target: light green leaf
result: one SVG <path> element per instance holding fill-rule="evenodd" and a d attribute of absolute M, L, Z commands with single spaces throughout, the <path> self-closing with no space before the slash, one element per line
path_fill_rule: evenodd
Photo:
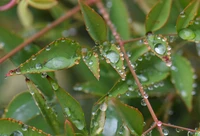
<path fill-rule="evenodd" d="M 44 10 L 49 9 L 56 5 L 58 2 L 57 0 L 27 0 L 28 4 L 32 6 L 32 7 L 36 7 L 35 8 Z"/>
<path fill-rule="evenodd" d="M 189 26 L 190 25 L 190 21 L 193 20 L 197 13 L 199 4 L 199 0 L 192 0 L 188 5 L 180 14 L 177 19 L 176 25 L 176 29 L 178 33 L 180 30 L 185 28 Z"/>
<path fill-rule="evenodd" d="M 1 128 L 0 131 L 0 135 L 5 136 L 3 135 L 9 136 L 7 135 L 12 136 L 10 135 L 15 136 L 50 136 L 50 134 L 48 134 L 34 127 L 29 126 L 25 124 L 24 124 L 20 121 L 15 120 L 11 118 L 3 118 L 1 119 L 0 120 L 0 124 Z"/>
<path fill-rule="evenodd" d="M 54 81 L 49 77 L 47 77 L 49 81 L 50 82 L 56 96 L 63 110 L 64 115 L 80 130 L 84 132 L 83 133 L 87 134 L 86 126 L 85 121 L 84 113 L 79 103 L 68 93 L 63 89 Z"/>
<path fill-rule="evenodd" d="M 196 131 L 194 136 L 200 136 L 200 131 L 198 130 Z"/>
<path fill-rule="evenodd" d="M 124 104 L 119 101 L 115 99 L 112 99 L 114 104 L 117 111 L 117 112 L 124 122 L 125 124 L 129 129 L 131 133 L 131 134 L 139 136 L 141 136 L 143 131 L 143 125 L 144 119 L 140 111 L 137 109 L 128 105 Z"/>
<path fill-rule="evenodd" d="M 96 43 L 101 43 L 107 40 L 107 27 L 105 22 L 102 17 L 87 5 L 81 0 L 79 0 L 79 2 L 83 16 L 85 21 L 86 29 L 90 35 Z"/>
<path fill-rule="evenodd" d="M 80 45 L 76 42 L 72 40 L 64 38 L 61 38 L 51 43 L 41 50 L 36 54 L 32 56 L 25 62 L 20 65 L 17 69 L 13 70 L 10 71 L 7 75 L 9 76 L 19 74 L 36 73 L 49 72 L 71 67 L 75 65 L 76 64 L 78 64 L 81 57 L 80 49 Z"/>
<path fill-rule="evenodd" d="M 171 68 L 171 71 L 172 81 L 174 84 L 177 90 L 177 92 L 180 96 L 186 105 L 189 111 L 193 110 L 192 109 L 192 93 L 194 80 L 193 77 L 193 70 L 191 65 L 188 60 L 183 57 L 178 55 L 174 55 L 172 59 L 173 65 Z"/>
<path fill-rule="evenodd" d="M 153 7 L 149 13 L 146 18 L 145 26 L 146 28 L 146 32 L 153 31 L 155 31 L 161 28 L 167 21 L 170 13 L 172 0 L 159 0 L 157 4 Z"/>
<path fill-rule="evenodd" d="M 65 122 L 65 135 L 68 136 L 75 136 L 75 134 L 71 123 L 67 120 Z"/>
<path fill-rule="evenodd" d="M 34 101 L 30 93 L 28 92 L 25 92 L 21 93 L 14 97 L 12 101 L 11 101 L 6 109 L 4 114 L 3 117 L 8 118 L 13 118 L 17 120 L 22 120 L 20 121 L 26 122 L 33 117 L 36 116 L 39 111 L 38 107 L 36 106 Z"/>
<path fill-rule="evenodd" d="M 8 53 L 15 48 L 21 43 L 23 42 L 23 39 L 14 34 L 7 30 L 1 27 L 0 28 L 0 41 L 4 44 L 5 44 L 4 48 L 3 48 L 6 53 Z M 38 46 L 33 44 L 29 44 L 31 45 L 27 46 L 23 49 L 22 49 L 16 54 L 12 57 L 10 58 L 12 62 L 13 62 L 16 67 L 25 61 L 29 58 L 34 54 L 38 52 L 39 50 Z M 41 77 L 41 75 L 37 74 L 27 74 L 26 76 L 33 81 L 44 94 L 46 96 L 48 100 L 52 100 L 53 96 L 53 91 L 47 79 Z M 54 77 L 51 72 L 51 77 Z"/>
<path fill-rule="evenodd" d="M 82 56 L 83 60 L 87 66 L 97 79 L 98 81 L 100 77 L 100 75 L 99 60 L 98 55 L 97 53 L 93 51 L 88 49 L 89 48 L 82 48 Z"/>
<path fill-rule="evenodd" d="M 22 24 L 25 28 L 28 28 L 32 26 L 33 20 L 33 16 L 31 12 L 28 8 L 28 5 L 27 0 L 21 0 L 19 3 L 19 4 L 17 8 L 17 12 L 20 20 Z"/>
<path fill-rule="evenodd" d="M 125 70 L 124 64 L 123 59 L 124 61 L 123 55 L 122 51 L 121 53 L 119 46 L 118 48 L 115 44 L 112 44 L 106 41 L 107 42 L 105 42 L 101 45 L 99 46 L 101 54 L 103 55 L 106 60 L 107 63 L 111 63 L 110 64 L 118 73 L 122 78 L 125 78 L 126 75 Z"/>
<path fill-rule="evenodd" d="M 41 92 L 36 87 L 33 83 L 33 82 L 28 79 L 26 79 L 26 82 L 30 92 L 32 95 L 36 104 L 40 110 L 44 118 L 49 125 L 55 133 L 55 134 L 59 134 L 60 132 L 60 128 L 58 120 L 56 115 L 52 108 L 48 106 L 50 105 L 48 103 L 45 99 L 45 98 Z"/>
<path fill-rule="evenodd" d="M 111 0 L 112 5 L 110 9 L 110 18 L 114 25 L 117 29 L 118 34 L 119 33 L 123 40 L 128 40 L 130 37 L 130 30 L 128 21 L 129 17 L 128 13 L 127 8 L 123 0 Z"/>

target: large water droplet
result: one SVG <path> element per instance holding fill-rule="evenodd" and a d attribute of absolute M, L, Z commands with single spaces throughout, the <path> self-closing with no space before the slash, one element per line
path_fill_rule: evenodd
<path fill-rule="evenodd" d="M 37 69 L 38 70 L 42 68 L 42 64 L 38 63 L 35 65 L 36 70 Z"/>
<path fill-rule="evenodd" d="M 64 110 L 68 117 L 70 117 L 71 116 L 71 112 L 69 108 L 67 107 L 65 108 L 64 109 Z"/>
<path fill-rule="evenodd" d="M 168 136 L 169 134 L 169 130 L 168 130 L 165 128 L 162 129 L 164 136 Z"/>
<path fill-rule="evenodd" d="M 9 135 L 12 136 L 23 136 L 23 133 L 17 130 L 18 131 L 14 131 Z"/>
<path fill-rule="evenodd" d="M 71 66 L 74 61 L 73 62 L 69 61 L 71 60 L 63 57 L 56 57 L 54 58 L 53 58 L 48 61 L 47 62 L 45 65 L 45 67 L 52 69 L 61 69 L 66 68 L 70 66 Z"/>
<path fill-rule="evenodd" d="M 106 54 L 106 58 L 108 58 L 109 59 L 111 63 L 117 63 L 118 62 L 120 58 L 119 54 L 114 51 L 108 51 Z"/>
<path fill-rule="evenodd" d="M 154 49 L 157 54 L 164 55 L 166 51 L 166 46 L 165 45 L 161 43 L 157 43 L 154 47 Z"/>
<path fill-rule="evenodd" d="M 180 30 L 178 34 L 182 39 L 187 40 L 193 40 L 196 36 L 196 35 L 193 30 L 192 30 L 188 28 L 183 28 L 185 29 Z"/>

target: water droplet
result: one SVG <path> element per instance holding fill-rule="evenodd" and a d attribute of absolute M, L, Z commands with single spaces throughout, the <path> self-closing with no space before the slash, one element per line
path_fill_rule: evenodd
<path fill-rule="evenodd" d="M 93 61 L 91 59 L 88 64 L 91 65 L 93 64 Z"/>
<path fill-rule="evenodd" d="M 187 136 L 193 136 L 195 134 L 193 132 L 189 131 L 188 130 Z"/>
<path fill-rule="evenodd" d="M 32 60 L 36 60 L 36 56 L 34 54 L 31 58 Z"/>
<path fill-rule="evenodd" d="M 187 40 L 193 40 L 196 36 L 193 30 L 192 30 L 188 28 L 182 28 L 184 29 L 180 30 L 178 34 L 182 39 Z"/>
<path fill-rule="evenodd" d="M 67 40 L 63 39 L 62 38 L 61 42 L 65 42 Z"/>
<path fill-rule="evenodd" d="M 142 74 L 136 76 L 140 79 L 141 82 L 147 82 L 148 80 L 148 78 Z"/>
<path fill-rule="evenodd" d="M 130 96 L 130 92 L 126 92 L 126 96 L 130 97 L 128 96 Z"/>
<path fill-rule="evenodd" d="M 43 78 L 46 78 L 47 77 L 47 73 L 45 72 L 41 74 L 42 79 Z"/>
<path fill-rule="evenodd" d="M 176 132 L 179 133 L 184 130 L 177 128 L 176 127 Z"/>
<path fill-rule="evenodd" d="M 58 90 L 59 87 L 57 83 L 53 82 L 51 82 L 51 85 L 54 90 Z"/>
<path fill-rule="evenodd" d="M 143 126 L 146 126 L 146 122 L 143 122 Z"/>
<path fill-rule="evenodd" d="M 119 54 L 114 51 L 110 51 L 106 53 L 106 58 L 108 58 L 109 59 L 111 63 L 117 63 L 118 62 L 120 58 Z"/>
<path fill-rule="evenodd" d="M 181 90 L 181 95 L 182 97 L 186 97 L 187 95 L 186 91 L 185 90 Z"/>
<path fill-rule="evenodd" d="M 93 117 L 95 114 L 96 116 L 96 112 L 92 112 Z"/>
<path fill-rule="evenodd" d="M 24 124 L 22 126 L 22 130 L 25 131 L 29 130 L 28 129 L 28 125 Z"/>
<path fill-rule="evenodd" d="M 18 67 L 15 71 L 16 74 L 21 74 L 21 72 L 19 68 Z"/>
<path fill-rule="evenodd" d="M 51 48 L 48 44 L 45 48 L 46 51 L 50 51 Z"/>
<path fill-rule="evenodd" d="M 0 49 L 2 49 L 5 45 L 5 43 L 1 42 L 0 43 Z"/>
<path fill-rule="evenodd" d="M 100 110 L 102 111 L 106 111 L 107 110 L 107 106 L 108 106 L 106 102 L 104 102 L 104 103 L 100 105 Z"/>
<path fill-rule="evenodd" d="M 79 121 L 80 120 L 76 120 L 72 121 L 79 130 L 83 130 L 84 127 L 84 123 Z"/>
<path fill-rule="evenodd" d="M 143 59 L 144 58 L 140 57 L 139 56 L 138 61 L 142 61 Z"/>
<path fill-rule="evenodd" d="M 42 68 L 42 65 L 39 63 L 38 62 L 35 66 L 36 69 L 38 70 Z"/>
<path fill-rule="evenodd" d="M 144 96 L 145 97 L 143 98 L 148 99 L 148 95 L 145 91 Z"/>
<path fill-rule="evenodd" d="M 18 131 L 14 131 L 9 135 L 12 136 L 23 136 L 23 133 L 17 130 Z"/>
<path fill-rule="evenodd" d="M 167 63 L 166 61 L 166 66 L 171 67 L 172 65 L 172 61 L 168 61 Z"/>
<path fill-rule="evenodd" d="M 146 106 L 145 100 L 143 98 L 141 101 L 141 105 L 144 106 Z"/>
<path fill-rule="evenodd" d="M 134 87 L 131 85 L 128 86 L 128 91 L 134 91 Z"/>
<path fill-rule="evenodd" d="M 131 57 L 132 53 L 128 51 L 127 53 L 126 53 L 129 58 Z"/>
<path fill-rule="evenodd" d="M 64 57 L 57 57 L 53 58 L 48 61 L 47 62 L 45 65 L 45 67 L 52 69 L 61 69 L 66 68 L 71 66 L 74 60 L 72 58 L 72 62 L 70 59 L 68 59 Z"/>
<path fill-rule="evenodd" d="M 169 134 L 169 130 L 165 129 L 167 128 L 162 128 L 162 129 L 164 136 L 168 136 Z"/>
<path fill-rule="evenodd" d="M 149 86 L 148 89 L 149 90 L 153 90 L 153 86 Z"/>
<path fill-rule="evenodd" d="M 155 52 L 160 55 L 164 55 L 166 51 L 166 46 L 165 45 L 161 43 L 157 43 L 154 47 Z"/>
<path fill-rule="evenodd" d="M 83 89 L 81 85 L 78 84 L 76 85 L 72 88 L 76 91 L 82 91 Z"/>
<path fill-rule="evenodd" d="M 72 116 L 71 115 L 70 109 L 67 107 L 65 108 L 64 109 L 64 110 L 68 117 Z"/>
<path fill-rule="evenodd" d="M 176 71 L 178 71 L 177 67 L 173 66 L 171 66 L 171 70 L 178 72 Z"/>
<path fill-rule="evenodd" d="M 111 8 L 112 6 L 112 2 L 111 1 L 107 1 L 106 4 L 106 5 L 107 8 Z"/>
<path fill-rule="evenodd" d="M 183 18 L 185 17 L 185 12 L 183 11 L 181 12 L 180 13 L 180 17 Z"/>

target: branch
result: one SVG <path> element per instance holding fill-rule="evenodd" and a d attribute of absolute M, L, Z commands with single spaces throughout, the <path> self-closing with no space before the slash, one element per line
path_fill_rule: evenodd
<path fill-rule="evenodd" d="M 164 123 L 161 124 L 164 126 L 165 126 L 179 129 L 188 131 L 192 132 L 196 132 L 196 130 L 183 127 L 170 124 Z"/>
<path fill-rule="evenodd" d="M 49 25 L 48 25 L 44 28 L 26 40 L 14 49 L 0 59 L 0 64 L 6 60 L 10 57 L 12 56 L 26 46 L 32 42 L 36 39 L 40 37 L 50 30 L 64 21 L 69 18 L 80 10 L 80 8 L 81 7 L 77 6 L 75 7 L 69 11 L 68 11 L 62 16 L 53 22 Z M 88 0 L 87 3 L 89 5 L 93 4 L 99 0 Z"/>
<path fill-rule="evenodd" d="M 17 0 L 10 0 L 10 2 L 2 6 L 0 6 L 0 11 L 4 11 L 9 9 L 16 5 L 17 4 Z"/>

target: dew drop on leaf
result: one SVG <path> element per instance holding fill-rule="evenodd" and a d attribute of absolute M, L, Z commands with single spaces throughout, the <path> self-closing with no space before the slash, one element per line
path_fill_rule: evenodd
<path fill-rule="evenodd" d="M 17 131 L 12 132 L 10 135 L 11 136 L 23 136 L 23 133 L 17 130 Z"/>
<path fill-rule="evenodd" d="M 193 30 L 192 30 L 188 28 L 183 28 L 185 29 L 180 30 L 178 34 L 182 39 L 187 40 L 193 40 L 196 36 Z"/>
<path fill-rule="evenodd" d="M 166 51 L 166 46 L 165 45 L 161 43 L 157 43 L 154 47 L 155 52 L 160 55 L 164 55 Z"/>
<path fill-rule="evenodd" d="M 114 51 L 108 51 L 106 54 L 106 58 L 108 58 L 109 59 L 111 63 L 117 63 L 118 62 L 120 58 L 119 54 Z"/>
<path fill-rule="evenodd" d="M 108 106 L 106 102 L 104 102 L 104 103 L 100 105 L 100 110 L 102 111 L 106 111 L 107 110 L 107 106 Z"/>
<path fill-rule="evenodd" d="M 28 125 L 24 124 L 22 126 L 22 131 L 27 131 L 28 129 Z"/>
<path fill-rule="evenodd" d="M 45 50 L 48 51 L 50 51 L 51 47 L 49 46 L 50 45 L 46 46 Z"/>
<path fill-rule="evenodd" d="M 53 58 L 48 61 L 47 62 L 44 66 L 51 69 L 62 69 L 68 67 L 72 64 L 70 59 L 67 59 L 63 57 L 57 57 Z"/>
<path fill-rule="evenodd" d="M 169 134 L 169 130 L 168 130 L 165 128 L 162 129 L 164 136 L 168 136 Z"/>
<path fill-rule="evenodd" d="M 46 78 L 47 77 L 47 73 L 45 72 L 41 74 L 42 79 L 43 78 Z"/>
<path fill-rule="evenodd" d="M 143 98 L 141 101 L 141 105 L 144 106 L 146 106 L 146 104 Z"/>
<path fill-rule="evenodd" d="M 148 81 L 148 77 L 147 77 L 142 74 L 138 75 L 137 76 L 141 82 L 147 82 Z"/>
<path fill-rule="evenodd" d="M 75 121 L 72 121 L 79 130 L 83 130 L 84 126 L 84 123 L 83 123 L 78 120 L 73 120 Z"/>
<path fill-rule="evenodd" d="M 183 18 L 185 17 L 185 12 L 183 11 L 181 12 L 180 13 L 180 17 Z"/>
<path fill-rule="evenodd" d="M 72 116 L 71 115 L 70 109 L 67 107 L 65 108 L 64 109 L 64 110 L 68 117 Z"/>
<path fill-rule="evenodd" d="M 54 90 L 58 90 L 59 87 L 57 83 L 53 82 L 52 81 L 51 85 Z"/>
<path fill-rule="evenodd" d="M 42 64 L 38 63 L 35 65 L 36 70 L 37 69 L 38 70 L 42 68 Z"/>

